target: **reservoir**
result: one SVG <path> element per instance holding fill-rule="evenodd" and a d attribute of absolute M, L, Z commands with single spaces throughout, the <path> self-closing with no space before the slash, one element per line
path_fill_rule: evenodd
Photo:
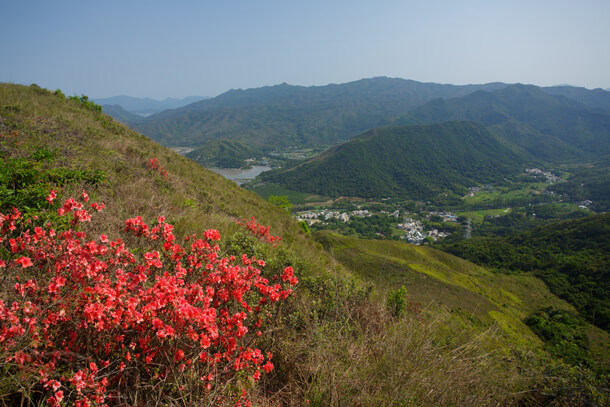
<path fill-rule="evenodd" d="M 208 169 L 214 172 L 223 176 L 228 179 L 233 181 L 239 185 L 256 177 L 261 173 L 272 169 L 268 166 L 253 166 L 252 168 L 244 170 L 235 168 L 236 169 L 230 168 L 216 168 L 212 167 Z"/>

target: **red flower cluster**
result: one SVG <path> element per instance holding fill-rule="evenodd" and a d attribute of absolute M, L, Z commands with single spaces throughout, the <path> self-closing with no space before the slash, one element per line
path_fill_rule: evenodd
<path fill-rule="evenodd" d="M 103 234 L 97 239 L 88 239 L 85 233 L 72 229 L 59 233 L 49 226 L 20 230 L 21 213 L 14 209 L 12 214 L 0 215 L 0 246 L 10 252 L 12 260 L 0 261 L 0 268 L 4 269 L 0 305 L 0 361 L 5 372 L 15 372 L 15 380 L 39 382 L 46 391 L 47 403 L 53 407 L 69 400 L 81 406 L 110 402 L 130 386 L 155 387 L 179 378 L 196 380 L 205 391 L 220 389 L 239 372 L 258 380 L 263 372 L 272 372 L 271 355 L 251 346 L 262 333 L 262 325 L 269 316 L 273 304 L 290 296 L 298 281 L 290 267 L 285 269 L 278 284 L 272 284 L 260 274 L 264 261 L 245 256 L 222 258 L 217 241 L 221 238 L 216 230 L 207 230 L 201 239 L 195 236 L 187 237 L 188 245 L 177 244 L 172 225 L 161 216 L 151 228 L 139 217 L 125 221 L 125 232 L 142 240 L 149 250 L 137 255 L 120 239 L 110 240 Z M 69 198 L 58 211 L 60 215 L 72 214 L 72 225 L 89 220 L 90 216 L 83 204 Z M 90 204 L 96 211 L 104 207 L 99 204 Z M 80 201 L 89 201 L 84 192 Z"/>
<path fill-rule="evenodd" d="M 270 226 L 264 226 L 260 224 L 256 221 L 255 217 L 252 217 L 250 221 L 246 221 L 246 219 L 236 220 L 236 223 L 245 227 L 249 232 L 258 237 L 273 245 L 273 246 L 277 246 L 281 242 L 281 238 L 278 236 L 274 236 L 270 235 Z"/>
<path fill-rule="evenodd" d="M 156 158 L 150 158 L 147 163 L 148 168 L 155 171 L 159 172 L 164 178 L 168 179 L 168 175 L 166 171 L 163 166 L 160 165 L 160 161 Z"/>

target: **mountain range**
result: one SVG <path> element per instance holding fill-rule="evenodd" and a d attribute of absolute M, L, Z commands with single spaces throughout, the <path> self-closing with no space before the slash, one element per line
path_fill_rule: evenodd
<path fill-rule="evenodd" d="M 104 106 L 106 112 L 162 144 L 203 148 L 190 154 L 201 163 L 241 166 L 249 148 L 254 148 L 262 153 L 289 146 L 331 145 L 347 141 L 346 147 L 335 148 L 293 170 L 268 174 L 264 178 L 292 189 L 329 195 L 383 196 L 394 193 L 427 197 L 446 192 L 457 193 L 483 179 L 498 179 L 493 177 L 473 178 L 470 173 L 456 170 L 470 164 L 458 163 L 460 156 L 451 156 L 453 169 L 436 158 L 445 156 L 444 147 L 460 148 L 455 138 L 439 144 L 440 151 L 428 153 L 426 165 L 404 157 L 416 151 L 423 152 L 427 142 L 419 137 L 416 148 L 396 144 L 398 139 L 390 136 L 402 130 L 385 130 L 375 133 L 376 144 L 390 143 L 387 147 L 370 151 L 362 149 L 362 137 L 356 145 L 349 140 L 374 128 L 441 123 L 447 121 L 468 121 L 480 123 L 505 148 L 490 154 L 495 163 L 506 163 L 501 157 L 511 157 L 513 169 L 527 163 L 542 165 L 570 162 L 590 162 L 599 174 L 607 173 L 607 160 L 601 159 L 610 153 L 610 93 L 600 89 L 591 90 L 569 86 L 540 87 L 529 85 L 496 83 L 460 86 L 425 83 L 402 79 L 379 77 L 336 85 L 304 87 L 285 84 L 245 90 L 232 90 L 218 96 L 144 118 L 130 113 L 118 106 Z M 587 189 L 595 197 L 609 195 L 602 175 L 599 182 Z M 386 160 L 383 151 L 400 156 L 400 165 L 376 162 Z M 481 141 L 469 140 L 473 152 L 481 148 Z M 478 130 L 474 134 L 490 136 Z M 450 136 L 445 131 L 440 138 Z"/>
<path fill-rule="evenodd" d="M 463 97 L 479 91 L 491 93 L 510 86 L 504 83 L 495 83 L 461 86 L 419 82 L 397 78 L 377 77 L 341 84 L 307 87 L 284 84 L 244 90 L 231 90 L 211 99 L 203 100 L 172 110 L 148 116 L 143 120 L 108 110 L 110 114 L 151 138 L 167 146 L 182 146 L 199 147 L 214 139 L 232 139 L 263 149 L 270 149 L 294 146 L 330 145 L 347 140 L 372 128 L 389 125 L 398 117 L 436 99 L 453 99 Z M 577 103 L 590 114 L 610 112 L 610 93 L 600 89 L 591 90 L 568 86 L 558 86 L 543 88 L 521 85 L 526 88 L 534 89 L 551 97 L 563 97 Z M 517 134 L 524 138 L 537 129 L 517 130 Z M 566 151 L 566 156 L 579 154 Z M 533 149 L 543 150 L 539 145 Z"/>
<path fill-rule="evenodd" d="M 602 179 L 608 168 L 606 156 L 610 153 L 610 112 L 599 107 L 604 100 L 597 92 L 589 93 L 581 91 L 581 100 L 598 107 L 591 107 L 559 94 L 552 94 L 541 88 L 530 85 L 508 85 L 493 91 L 476 91 L 458 98 L 432 100 L 391 121 L 391 126 L 372 130 L 330 149 L 319 156 L 300 164 L 296 167 L 261 175 L 261 179 L 293 190 L 333 196 L 343 195 L 365 197 L 400 196 L 415 199 L 430 199 L 444 193 L 461 194 L 467 187 L 497 181 L 523 170 L 525 165 L 545 165 L 575 162 L 587 162 L 602 176 L 594 186 L 585 181 L 589 195 L 605 201 L 608 194 L 607 182 Z M 555 93 L 565 92 L 566 88 L 554 88 Z M 469 121 L 459 125 L 454 121 Z M 596 96 L 587 101 L 586 95 Z"/>
<path fill-rule="evenodd" d="M 435 98 L 445 98 L 462 96 L 478 90 L 495 90 L 507 85 L 497 83 L 459 86 L 424 83 L 401 79 L 379 77 L 342 84 L 306 87 L 285 84 L 245 90 L 232 90 L 211 99 L 197 102 L 184 107 L 150 116 L 140 123 L 127 123 L 141 133 L 167 146 L 200 146 L 209 141 L 220 138 L 236 140 L 256 147 L 269 149 L 292 146 L 330 145 L 346 140 L 372 128 L 387 124 L 391 119 Z"/>

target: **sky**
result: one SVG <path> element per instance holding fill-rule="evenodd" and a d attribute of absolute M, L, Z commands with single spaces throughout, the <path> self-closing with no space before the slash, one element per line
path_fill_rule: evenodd
<path fill-rule="evenodd" d="M 526 83 L 542 86 L 565 84 L 590 88 L 610 88 L 610 1 L 606 0 L 303 0 L 176 0 L 172 1 L 108 0 L 94 2 L 85 0 L 0 0 L 0 81 L 29 85 L 33 83 L 52 90 L 61 89 L 66 95 L 83 94 L 96 98 L 124 95 L 162 99 L 166 97 L 215 96 L 231 89 L 243 89 L 284 83 L 306 86 L 342 83 L 377 76 L 395 77 L 425 82 L 464 84 L 495 82 Z"/>

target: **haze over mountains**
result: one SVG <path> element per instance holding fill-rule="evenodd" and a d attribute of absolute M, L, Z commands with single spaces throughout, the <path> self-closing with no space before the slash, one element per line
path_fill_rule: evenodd
<path fill-rule="evenodd" d="M 161 112 L 165 110 L 178 108 L 207 98 L 208 97 L 195 96 L 191 96 L 183 98 L 171 98 L 169 97 L 162 100 L 157 100 L 149 98 L 140 98 L 122 95 L 106 98 L 98 98 L 94 99 L 95 103 L 102 105 L 105 111 L 110 106 L 119 106 L 126 111 L 138 115 L 149 115 Z"/>

